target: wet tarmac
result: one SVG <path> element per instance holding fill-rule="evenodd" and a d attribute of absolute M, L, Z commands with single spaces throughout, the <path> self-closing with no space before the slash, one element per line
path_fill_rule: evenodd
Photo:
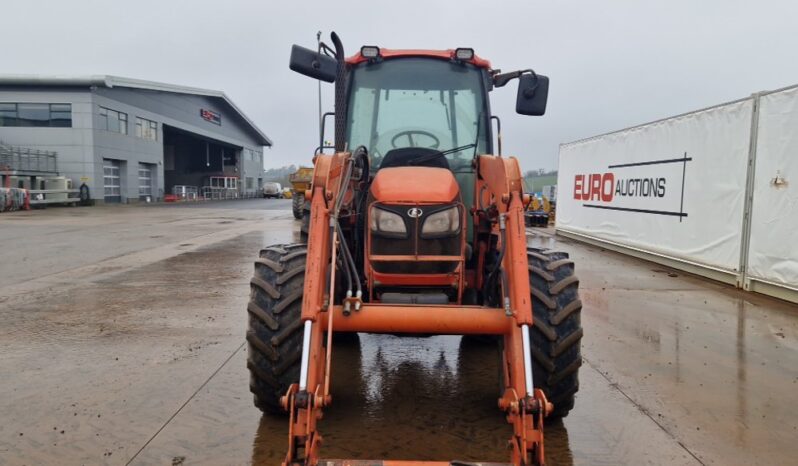
<path fill-rule="evenodd" d="M 167 464 L 279 464 L 285 452 L 287 419 L 262 416 L 251 402 L 243 341 L 252 260 L 260 246 L 297 239 L 288 201 L 250 200 L 192 206 L 54 209 L 0 215 L 0 239 L 5 245 L 0 273 L 0 464 Z M 568 251 L 576 261 L 583 304 L 583 364 L 576 407 L 566 419 L 546 426 L 547 464 L 794 464 L 798 449 L 798 313 L 794 305 L 754 295 L 590 246 L 555 240 L 538 231 L 531 243 Z M 328 457 L 506 461 L 510 429 L 495 406 L 498 393 L 498 351 L 493 347 L 455 337 L 404 338 L 361 334 L 359 340 L 334 346 L 333 404 L 320 425 Z"/>

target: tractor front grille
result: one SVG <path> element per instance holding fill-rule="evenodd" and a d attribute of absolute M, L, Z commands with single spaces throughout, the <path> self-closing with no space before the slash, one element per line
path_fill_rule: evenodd
<path fill-rule="evenodd" d="M 404 205 L 389 205 L 379 204 L 378 207 L 395 213 L 401 216 L 405 222 L 407 233 L 406 238 L 385 237 L 375 232 L 371 232 L 371 255 L 399 256 L 404 255 L 444 255 L 457 256 L 461 255 L 463 227 L 459 233 L 450 236 L 438 238 L 424 238 L 420 237 L 421 225 L 425 217 L 415 218 L 409 216 L 408 212 L 412 206 Z M 458 261 L 402 261 L 398 260 L 387 262 L 371 262 L 374 270 L 380 273 L 403 274 L 442 274 L 454 272 L 458 264 Z M 458 204 L 446 204 L 442 205 L 422 206 L 423 212 L 433 212 Z"/>

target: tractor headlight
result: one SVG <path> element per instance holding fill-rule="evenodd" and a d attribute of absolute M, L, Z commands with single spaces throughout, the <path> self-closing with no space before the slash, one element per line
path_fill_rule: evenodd
<path fill-rule="evenodd" d="M 370 231 L 386 236 L 405 238 L 407 235 L 407 230 L 404 219 L 398 214 L 382 209 L 375 207 L 371 207 L 370 212 Z"/>
<path fill-rule="evenodd" d="M 424 221 L 421 230 L 421 235 L 426 238 L 448 236 L 458 233 L 460 229 L 460 212 L 457 206 L 456 206 L 430 214 Z"/>

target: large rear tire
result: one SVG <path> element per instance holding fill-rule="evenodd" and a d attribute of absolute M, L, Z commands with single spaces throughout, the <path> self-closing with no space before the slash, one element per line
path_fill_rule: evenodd
<path fill-rule="evenodd" d="M 301 308 L 307 250 L 304 244 L 273 245 L 261 250 L 259 259 L 255 261 L 255 271 L 252 279 L 250 300 L 247 307 L 249 322 L 246 338 L 248 345 L 248 355 L 247 366 L 250 372 L 250 389 L 254 396 L 254 404 L 265 413 L 275 414 L 284 412 L 279 401 L 291 384 L 299 380 L 302 344 Z"/>
<path fill-rule="evenodd" d="M 582 305 L 578 295 L 578 279 L 574 273 L 574 265 L 567 253 L 547 251 L 535 248 L 528 248 L 527 250 L 534 322 L 530 333 L 532 346 L 534 385 L 542 390 L 554 405 L 553 417 L 565 417 L 574 405 L 575 395 L 579 388 L 578 371 L 582 363 L 580 342 L 583 335 L 580 316 Z"/>
<path fill-rule="evenodd" d="M 299 192 L 294 192 L 292 199 L 292 212 L 295 219 L 300 220 L 302 219 L 303 215 L 304 202 L 305 202 L 304 194 L 300 194 Z"/>

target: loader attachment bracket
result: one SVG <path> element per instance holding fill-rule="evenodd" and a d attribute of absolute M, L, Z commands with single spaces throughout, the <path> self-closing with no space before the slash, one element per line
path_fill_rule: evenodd
<path fill-rule="evenodd" d="M 545 465 L 545 460 L 543 442 L 543 420 L 554 408 L 541 390 L 535 388 L 533 396 L 519 398 L 514 389 L 508 388 L 499 400 L 499 407 L 506 412 L 507 420 L 513 427 L 513 436 L 509 442 L 512 453 L 512 460 L 514 465 Z"/>

